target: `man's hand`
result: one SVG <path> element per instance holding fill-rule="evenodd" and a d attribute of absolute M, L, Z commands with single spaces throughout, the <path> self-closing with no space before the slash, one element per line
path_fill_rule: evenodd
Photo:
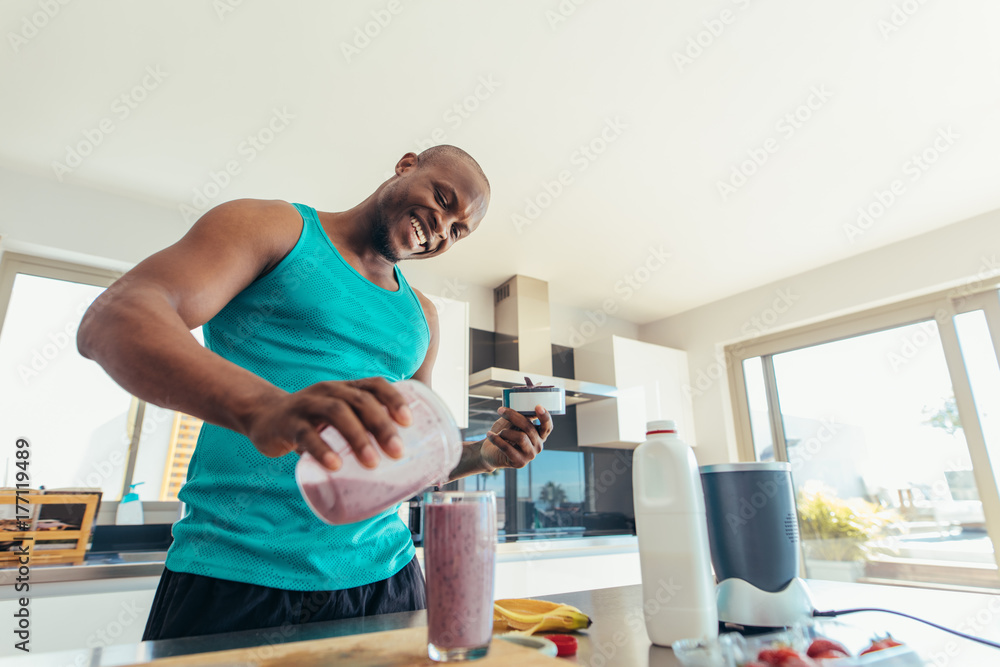
<path fill-rule="evenodd" d="M 544 442 L 553 430 L 553 424 L 550 413 L 539 405 L 534 408 L 540 424 L 536 427 L 528 417 L 510 408 L 500 407 L 497 412 L 502 416 L 493 425 L 482 444 L 480 451 L 482 463 L 490 469 L 506 467 L 522 468 L 530 462 L 536 455 L 542 451 Z"/>
<path fill-rule="evenodd" d="M 317 433 L 326 425 L 330 425 L 344 437 L 362 465 L 372 469 L 378 464 L 379 456 L 375 448 L 376 443 L 389 457 L 398 458 L 403 455 L 403 444 L 395 425 L 409 426 L 412 416 L 402 395 L 384 378 L 367 378 L 362 380 L 320 382 L 261 406 L 253 415 L 246 427 L 245 434 L 262 454 L 271 457 L 280 457 L 292 451 L 308 452 L 330 470 L 338 470 L 342 460 Z"/>

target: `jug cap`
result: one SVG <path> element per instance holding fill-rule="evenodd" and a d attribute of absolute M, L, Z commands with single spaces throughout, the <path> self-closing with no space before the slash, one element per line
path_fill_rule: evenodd
<path fill-rule="evenodd" d="M 653 420 L 647 422 L 646 435 L 655 434 L 678 434 L 674 420 Z"/>

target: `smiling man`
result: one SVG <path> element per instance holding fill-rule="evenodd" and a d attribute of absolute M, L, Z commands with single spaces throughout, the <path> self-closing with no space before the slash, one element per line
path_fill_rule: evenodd
<path fill-rule="evenodd" d="M 411 415 L 391 382 L 411 377 L 429 384 L 439 342 L 435 306 L 408 284 L 396 265 L 400 260 L 436 257 L 476 230 L 488 210 L 490 185 L 476 161 L 459 148 L 442 145 L 400 158 L 393 176 L 360 204 L 344 212 L 319 212 L 307 206 L 277 201 L 241 200 L 223 204 L 205 214 L 180 241 L 141 262 L 97 299 L 83 318 L 77 338 L 81 354 L 98 362 L 127 391 L 152 403 L 205 419 L 180 497 L 187 511 L 174 528 L 174 536 L 143 638 L 163 639 L 424 608 L 424 584 L 408 529 L 391 508 L 367 521 L 333 527 L 318 520 L 304 503 L 294 482 L 295 452 L 309 452 L 333 470 L 342 462 L 316 434 L 327 423 L 339 430 L 363 465 L 376 466 L 379 456 L 366 436 L 369 431 L 388 457 L 401 454 L 397 425 L 408 425 Z M 523 467 L 539 452 L 552 429 L 551 417 L 539 407 L 537 428 L 521 414 L 505 408 L 484 441 L 466 443 L 452 479 L 504 467 Z M 199 345 L 189 331 L 202 325 L 206 347 Z"/>

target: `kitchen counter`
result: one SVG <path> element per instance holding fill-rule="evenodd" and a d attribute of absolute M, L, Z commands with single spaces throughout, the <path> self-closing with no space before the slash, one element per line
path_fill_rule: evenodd
<path fill-rule="evenodd" d="M 426 625 L 426 613 L 421 611 L 290 627 L 107 647 L 85 651 L 61 652 L 4 660 L 7 667 L 63 667 L 67 665 L 87 665 L 91 667 L 113 667 L 150 661 L 157 658 L 375 632 Z M 551 600 L 575 605 L 590 615 L 594 622 L 590 629 L 579 635 L 579 654 L 567 662 L 595 667 L 632 666 L 666 667 L 680 664 L 671 650 L 650 645 L 641 622 L 641 586 L 626 586 L 546 596 Z M 1000 642 L 1000 596 L 984 594 L 903 587 L 816 581 L 810 583 L 816 605 L 824 610 L 866 606 L 880 606 L 907 612 Z M 864 613 L 846 617 L 845 622 L 877 632 L 891 631 L 894 636 L 918 649 L 930 665 L 975 665 L 1000 664 L 1000 651 L 960 639 L 910 620 L 884 614 Z"/>
<path fill-rule="evenodd" d="M 117 579 L 133 577 L 159 577 L 162 573 L 167 551 L 160 552 L 139 552 L 96 556 L 88 555 L 82 564 L 47 563 L 31 563 L 31 583 L 42 584 Z M 18 597 L 7 590 L 18 576 L 16 567 L 0 569 L 0 599 L 8 599 Z"/>
<path fill-rule="evenodd" d="M 162 573 L 167 551 L 157 552 L 128 552 L 95 556 L 90 553 L 82 564 L 31 564 L 32 584 L 41 584 L 94 581 L 135 577 L 159 577 Z M 497 548 L 497 559 L 499 563 L 524 560 L 541 560 L 586 554 L 593 555 L 633 552 L 637 550 L 637 538 L 633 535 L 619 535 L 566 537 L 501 541 Z M 18 597 L 7 587 L 17 578 L 17 568 L 0 568 L 0 600 Z M 418 559 L 422 562 L 422 547 L 416 549 Z"/>

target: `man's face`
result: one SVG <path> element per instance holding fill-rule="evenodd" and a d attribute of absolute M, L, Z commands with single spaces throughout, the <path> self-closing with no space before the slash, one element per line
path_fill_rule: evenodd
<path fill-rule="evenodd" d="M 486 184 L 478 174 L 461 160 L 450 160 L 417 166 L 415 157 L 409 162 L 405 156 L 397 166 L 397 176 L 380 192 L 376 202 L 377 218 L 372 231 L 374 244 L 381 254 L 394 263 L 402 259 L 421 259 L 441 254 L 459 240 L 471 234 L 478 226 L 485 215 L 489 200 Z"/>

